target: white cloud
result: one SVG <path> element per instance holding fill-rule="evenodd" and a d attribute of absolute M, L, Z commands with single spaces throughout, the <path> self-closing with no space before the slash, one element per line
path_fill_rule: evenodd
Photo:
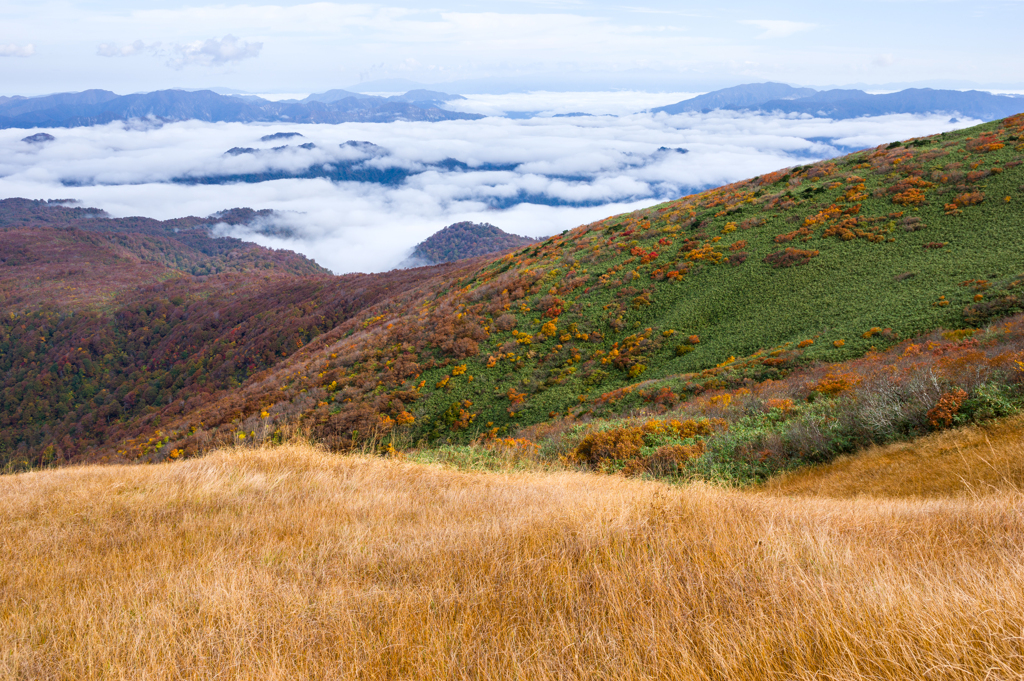
<path fill-rule="evenodd" d="M 173 53 L 167 64 L 176 69 L 180 69 L 187 65 L 193 64 L 205 66 L 221 66 L 231 62 L 258 57 L 263 46 L 263 42 L 250 42 L 242 41 L 230 34 L 219 40 L 214 39 L 174 45 Z"/>
<path fill-rule="evenodd" d="M 113 43 L 102 43 L 97 48 L 97 55 L 107 57 L 129 57 L 148 53 L 155 56 L 168 56 L 167 65 L 180 71 L 184 66 L 193 64 L 205 66 L 221 66 L 228 63 L 258 57 L 264 43 L 243 41 L 230 34 L 221 39 L 215 39 L 171 44 L 166 47 L 159 41 L 148 45 L 140 39 L 123 46 Z"/>
<path fill-rule="evenodd" d="M 892 54 L 881 54 L 876 57 L 873 61 L 874 65 L 878 66 L 883 67 L 891 66 L 894 62 L 894 58 Z"/>
<path fill-rule="evenodd" d="M 757 26 L 764 31 L 757 37 L 762 39 L 783 38 L 788 37 L 797 33 L 815 28 L 815 24 L 810 23 L 782 20 L 747 20 L 739 22 L 744 24 Z"/>
<path fill-rule="evenodd" d="M 122 46 L 112 43 L 108 43 L 100 44 L 97 48 L 97 55 L 107 57 L 121 57 L 134 56 L 148 52 L 155 53 L 159 51 L 161 43 L 157 42 L 147 46 L 142 40 L 137 40 L 132 43 Z"/>
<path fill-rule="evenodd" d="M 0 57 L 29 57 L 35 54 L 35 49 L 33 44 L 29 44 L 22 46 L 14 44 L 9 44 L 5 45 L 0 45 Z"/>
<path fill-rule="evenodd" d="M 195 121 L 129 129 L 119 123 L 99 127 L 49 130 L 58 139 L 43 146 L 25 145 L 23 130 L 0 130 L 0 197 L 73 198 L 118 216 L 145 215 L 161 219 L 212 213 L 239 205 L 278 211 L 273 223 L 293 230 L 295 239 L 269 237 L 238 227 L 230 232 L 266 245 L 300 251 L 337 272 L 387 270 L 398 264 L 415 244 L 446 225 L 462 220 L 487 221 L 511 232 L 539 237 L 705 187 L 714 186 L 837 154 L 837 147 L 862 147 L 963 127 L 972 121 L 950 124 L 948 116 L 895 115 L 839 121 L 721 111 L 677 116 L 638 114 L 608 117 L 510 119 L 488 118 L 476 121 L 369 123 L 322 125 L 213 124 Z M 191 185 L 169 182 L 188 175 L 257 173 L 276 170 L 299 171 L 311 165 L 366 159 L 369 155 L 353 147 L 338 147 L 347 140 L 369 140 L 390 152 L 371 161 L 374 166 L 424 170 L 397 184 L 335 183 L 322 179 L 282 179 L 255 184 Z M 427 168 L 449 156 L 471 165 L 468 171 Z M 284 130 L 299 132 L 304 137 L 263 143 L 259 137 Z M 552 101 L 549 93 L 538 93 L 533 101 L 523 94 L 518 102 L 531 109 Z M 266 149 L 266 153 L 226 156 L 223 152 L 234 146 Z M 597 202 L 594 206 L 541 205 L 538 201 Z M 603 104 L 591 93 L 593 107 L 619 106 L 616 92 Z M 661 146 L 687 148 L 689 153 L 657 152 Z M 494 170 L 479 168 L 487 162 L 513 168 Z M 532 196 L 535 203 L 514 203 L 522 195 Z M 269 148 L 285 143 L 291 147 L 275 153 Z M 309 142 L 317 146 L 307 151 L 296 145 Z"/>

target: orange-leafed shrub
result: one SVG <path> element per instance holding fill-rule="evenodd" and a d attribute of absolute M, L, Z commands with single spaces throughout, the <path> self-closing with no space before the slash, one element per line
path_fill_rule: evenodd
<path fill-rule="evenodd" d="M 723 254 L 717 251 L 710 245 L 706 245 L 689 251 L 685 254 L 685 259 L 691 261 L 703 261 L 717 264 L 721 262 L 724 258 Z"/>
<path fill-rule="evenodd" d="M 984 153 L 1004 148 L 1005 144 L 997 137 L 993 135 L 982 135 L 981 137 L 968 141 L 965 146 L 967 150 L 976 153 Z"/>
<path fill-rule="evenodd" d="M 776 244 L 788 243 L 800 237 L 805 241 L 814 235 L 813 234 L 812 230 L 807 227 L 803 227 L 799 229 L 789 233 L 778 235 L 774 238 Z"/>
<path fill-rule="evenodd" d="M 793 399 L 773 398 L 765 401 L 764 404 L 765 408 L 769 409 L 778 409 L 784 413 L 790 413 L 795 407 Z"/>
<path fill-rule="evenodd" d="M 975 205 L 980 204 L 985 199 L 984 192 L 976 191 L 962 194 L 956 197 L 953 201 L 953 205 L 960 207 Z"/>
<path fill-rule="evenodd" d="M 679 396 L 668 387 L 663 387 L 655 392 L 648 392 L 640 393 L 641 398 L 646 402 L 669 407 L 675 406 L 679 401 Z"/>
<path fill-rule="evenodd" d="M 716 395 L 710 398 L 709 401 L 710 405 L 720 408 L 726 408 L 732 403 L 732 395 L 728 393 L 723 393 L 725 394 Z"/>
<path fill-rule="evenodd" d="M 812 216 L 807 217 L 804 221 L 804 227 L 810 227 L 827 222 L 840 216 L 843 210 L 834 204 Z"/>
<path fill-rule="evenodd" d="M 585 465 L 594 468 L 602 467 L 613 461 L 628 462 L 641 456 L 641 450 L 652 438 L 668 436 L 684 440 L 700 436 L 709 436 L 717 430 L 725 429 L 726 423 L 720 419 L 706 420 L 699 421 L 688 419 L 684 421 L 673 420 L 666 422 L 652 420 L 636 426 L 626 426 L 588 434 L 566 458 L 572 463 Z M 691 454 L 697 450 L 686 450 Z M 684 450 L 673 450 L 678 454 Z M 699 451 L 703 453 L 702 446 Z"/>
<path fill-rule="evenodd" d="M 812 387 L 812 391 L 828 396 L 833 397 L 850 390 L 860 382 L 861 378 L 849 373 L 840 374 L 836 373 L 829 373 Z"/>
<path fill-rule="evenodd" d="M 626 427 L 588 434 L 573 451 L 569 458 L 573 462 L 595 467 L 607 460 L 628 460 L 639 454 L 641 448 L 644 444 L 642 428 L 636 427 Z"/>
<path fill-rule="evenodd" d="M 774 268 L 780 268 L 804 265 L 810 262 L 811 259 L 819 255 L 819 250 L 804 250 L 793 248 L 786 248 L 785 250 L 772 253 L 764 258 L 764 262 L 768 263 Z"/>
<path fill-rule="evenodd" d="M 805 348 L 810 346 L 814 344 L 814 339 L 806 339 L 801 341 L 797 345 L 798 348 Z"/>
<path fill-rule="evenodd" d="M 892 199 L 893 203 L 900 205 L 920 205 L 926 202 L 926 197 L 923 191 L 915 187 L 912 187 L 902 192 L 895 194 Z"/>
<path fill-rule="evenodd" d="M 956 389 L 941 396 L 935 406 L 927 412 L 927 417 L 929 424 L 936 428 L 947 427 L 951 425 L 953 418 L 959 411 L 962 404 L 967 397 L 967 393 L 961 389 Z"/>

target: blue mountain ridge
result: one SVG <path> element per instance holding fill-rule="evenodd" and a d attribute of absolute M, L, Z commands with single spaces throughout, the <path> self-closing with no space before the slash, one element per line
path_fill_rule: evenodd
<path fill-rule="evenodd" d="M 254 96 L 226 96 L 207 90 L 196 91 L 166 90 L 120 96 L 107 90 L 88 90 L 80 93 L 64 93 L 31 98 L 9 97 L 0 99 L 0 128 L 66 128 L 106 124 L 111 122 L 151 118 L 161 122 L 196 120 L 211 122 L 268 122 L 319 123 L 472 120 L 483 116 L 443 110 L 437 105 L 460 97 L 437 92 L 419 91 L 396 97 L 376 97 L 336 90 L 300 101 L 273 102 Z"/>
<path fill-rule="evenodd" d="M 907 114 L 946 113 L 988 121 L 1005 117 L 1024 111 L 1024 98 L 978 91 L 938 90 L 927 88 L 912 88 L 893 93 L 873 94 L 854 89 L 836 89 L 819 91 L 808 88 L 795 88 L 781 83 L 760 83 L 742 85 L 720 90 L 665 106 L 651 109 L 652 113 L 678 114 L 688 112 L 708 112 L 716 110 L 775 112 L 841 119 L 890 114 Z"/>

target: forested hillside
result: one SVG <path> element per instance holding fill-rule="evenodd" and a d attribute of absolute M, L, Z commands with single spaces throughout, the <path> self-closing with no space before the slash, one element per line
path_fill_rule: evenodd
<path fill-rule="evenodd" d="M 532 244 L 539 240 L 508 233 L 488 223 L 479 224 L 470 222 L 460 222 L 447 226 L 416 246 L 411 256 L 411 260 L 431 264 L 435 264 L 506 251 Z"/>
<path fill-rule="evenodd" d="M 0 452 L 5 460 L 24 456 L 39 462 L 86 457 L 131 435 L 156 429 L 168 415 L 196 408 L 224 390 L 236 388 L 255 372 L 270 367 L 358 311 L 397 290 L 406 289 L 438 273 L 428 268 L 395 272 L 392 276 L 349 275 L 337 278 L 306 258 L 290 251 L 275 251 L 235 239 L 211 237 L 205 227 L 218 221 L 252 219 L 252 211 L 236 210 L 207 219 L 191 218 L 161 222 L 144 218 L 108 219 L 89 209 L 21 200 L 0 201 L 0 369 L 4 378 L 0 395 Z"/>
<path fill-rule="evenodd" d="M 828 161 L 783 170 L 571 230 L 508 255 L 398 274 L 327 277 L 243 272 L 206 279 L 168 274 L 166 282 L 120 294 L 100 307 L 64 313 L 47 306 L 3 310 L 5 456 L 151 460 L 195 454 L 216 443 L 276 437 L 297 427 L 335 447 L 374 443 L 458 442 L 517 434 L 524 427 L 675 405 L 695 396 L 744 396 L 815 366 L 860 358 L 936 329 L 967 330 L 938 342 L 961 354 L 971 347 L 973 330 L 1021 309 L 1024 254 L 1024 115 L 956 132 L 889 144 Z M 81 325 L 105 329 L 104 341 L 88 346 Z M 984 355 L 998 369 L 1013 364 L 1013 345 L 999 357 Z M 40 431 L 41 423 L 64 422 L 59 440 Z M 219 315 L 226 319 L 207 334 L 202 325 Z"/>

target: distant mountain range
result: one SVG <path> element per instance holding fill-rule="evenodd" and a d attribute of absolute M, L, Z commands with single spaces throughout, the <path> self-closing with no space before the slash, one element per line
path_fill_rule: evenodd
<path fill-rule="evenodd" d="M 36 97 L 0 96 L 0 128 L 45 128 L 78 127 L 149 118 L 162 122 L 174 121 L 320 123 L 473 120 L 484 116 L 447 110 L 443 105 L 466 97 L 428 89 L 412 89 L 403 94 L 385 97 L 335 89 L 298 99 L 271 101 L 255 95 L 219 94 L 210 90 L 191 91 L 176 89 L 121 96 L 103 89 Z M 983 120 L 993 120 L 1024 111 L 1024 97 L 976 91 L 909 89 L 894 93 L 874 95 L 855 89 L 818 90 L 768 82 L 725 88 L 649 111 L 671 114 L 725 110 L 793 113 L 840 119 L 896 113 L 922 114 L 940 112 Z M 508 118 L 532 118 L 538 112 L 504 112 Z M 583 111 L 559 116 L 586 116 Z"/>
<path fill-rule="evenodd" d="M 0 97 L 0 128 L 63 128 L 97 125 L 118 121 L 153 118 L 161 122 L 196 120 L 212 122 L 270 122 L 315 123 L 429 121 L 477 119 L 483 116 L 443 110 L 438 105 L 462 97 L 434 91 L 417 90 L 393 97 L 379 97 L 337 90 L 311 95 L 305 99 L 274 102 L 255 96 L 228 96 L 205 90 L 200 91 L 168 90 L 122 96 L 106 90 L 88 90 L 80 93 L 66 93 L 35 97 Z"/>
<path fill-rule="evenodd" d="M 812 116 L 842 119 L 900 113 L 919 114 L 941 112 L 989 121 L 1005 117 L 1024 111 L 1024 98 L 972 90 L 968 91 L 923 89 L 908 89 L 894 93 L 872 95 L 861 90 L 839 89 L 820 91 L 809 88 L 796 88 L 780 83 L 760 83 L 735 86 L 702 95 L 670 105 L 651 109 L 653 113 L 662 112 L 673 114 L 688 112 L 707 112 L 721 109 L 808 114 Z"/>

